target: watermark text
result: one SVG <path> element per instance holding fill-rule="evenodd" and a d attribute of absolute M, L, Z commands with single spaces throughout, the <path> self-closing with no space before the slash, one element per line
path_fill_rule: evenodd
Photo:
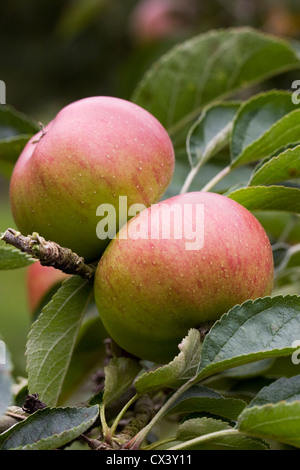
<path fill-rule="evenodd" d="M 4 341 L 0 340 L 0 365 L 2 365 L 6 364 L 6 347 Z"/>
<path fill-rule="evenodd" d="M 4 81 L 2 80 L 0 80 L 0 104 L 6 104 L 6 86 Z"/>
<path fill-rule="evenodd" d="M 153 205 L 149 208 L 142 204 L 134 204 L 128 207 L 127 202 L 127 196 L 120 196 L 118 210 L 114 205 L 108 204 L 102 204 L 98 206 L 96 213 L 101 219 L 97 225 L 96 230 L 97 237 L 102 240 L 116 238 L 118 227 L 123 227 L 118 236 L 119 239 L 164 239 L 185 240 L 185 250 L 199 250 L 203 247 L 204 241 L 204 205 L 187 203 L 182 205 L 176 203 L 168 204 L 163 202 Z M 127 219 L 133 218 L 130 223 L 126 225 Z"/>

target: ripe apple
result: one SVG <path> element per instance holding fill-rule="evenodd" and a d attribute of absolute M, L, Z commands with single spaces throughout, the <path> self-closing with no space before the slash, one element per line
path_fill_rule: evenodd
<path fill-rule="evenodd" d="M 26 279 L 27 294 L 28 298 L 29 309 L 32 314 L 34 314 L 37 308 L 41 306 L 42 300 L 45 298 L 46 294 L 53 290 L 54 288 L 59 286 L 63 281 L 70 276 L 55 268 L 41 265 L 39 261 L 37 261 L 31 265 L 27 268 Z"/>
<path fill-rule="evenodd" d="M 273 258 L 270 243 L 265 231 L 256 218 L 245 208 L 233 200 L 218 194 L 202 192 L 192 192 L 176 196 L 147 208 L 127 223 L 106 249 L 97 267 L 94 287 L 96 303 L 103 323 L 113 340 L 126 350 L 137 357 L 161 363 L 171 360 L 178 352 L 178 344 L 191 328 L 198 328 L 219 318 L 236 304 L 270 294 L 273 286 Z"/>
<path fill-rule="evenodd" d="M 193 24 L 197 10 L 196 3 L 192 0 L 141 0 L 134 8 L 130 17 L 129 26 L 130 32 L 134 39 L 142 43 L 158 41 L 172 36 L 186 29 Z"/>
<path fill-rule="evenodd" d="M 51 240 L 71 249 L 88 261 L 98 259 L 110 239 L 100 240 L 96 234 L 97 219 L 96 210 L 102 204 L 110 204 L 115 207 L 118 221 L 118 196 L 127 196 L 129 205 L 136 203 L 149 206 L 159 200 L 171 181 L 174 169 L 174 150 L 170 139 L 165 129 L 152 115 L 142 108 L 128 101 L 111 97 L 90 97 L 75 102 L 63 108 L 51 122 L 28 142 L 20 156 L 13 172 L 10 189 L 11 206 L 15 221 L 20 231 L 26 235 L 33 232 L 37 232 L 46 239 Z"/>

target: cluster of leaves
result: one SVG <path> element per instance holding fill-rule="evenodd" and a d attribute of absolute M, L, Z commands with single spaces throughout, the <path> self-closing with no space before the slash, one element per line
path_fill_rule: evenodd
<path fill-rule="evenodd" d="M 10 365 L 0 369 L 0 413 L 17 421 L 0 434 L 0 449 L 51 449 L 60 448 L 77 439 L 83 440 L 92 448 L 104 448 L 151 449 L 269 449 L 270 445 L 300 447 L 300 383 L 298 351 L 300 343 L 300 271 L 299 267 L 300 233 L 299 215 L 300 211 L 300 129 L 299 110 L 292 100 L 292 93 L 288 91 L 270 90 L 241 99 L 242 91 L 280 73 L 300 68 L 299 44 L 278 40 L 249 29 L 210 32 L 177 46 L 159 60 L 147 73 L 136 90 L 132 100 L 147 109 L 159 119 L 172 137 L 176 153 L 175 175 L 165 197 L 194 189 L 219 191 L 253 211 L 266 227 L 273 244 L 275 267 L 275 286 L 272 296 L 238 305 L 222 316 L 203 339 L 198 330 L 191 329 L 180 345 L 180 352 L 172 362 L 162 367 L 115 354 L 108 362 L 103 341 L 106 335 L 93 304 L 93 283 L 76 276 L 66 280 L 32 325 L 26 349 L 28 380 L 18 386 L 12 382 Z M 9 174 L 26 139 L 36 131 L 36 125 L 11 109 L 0 107 L 0 165 Z M 27 255 L 0 244 L 0 269 L 13 269 L 33 263 Z M 18 408 L 27 393 L 37 393 L 47 407 L 30 414 L 22 414 Z M 138 416 L 138 406 L 146 398 L 152 403 L 153 415 L 149 414 L 145 423 Z M 91 377 L 99 368 L 104 371 L 99 392 L 95 394 Z M 164 422 L 171 423 L 172 432 L 167 435 L 162 432 Z"/>

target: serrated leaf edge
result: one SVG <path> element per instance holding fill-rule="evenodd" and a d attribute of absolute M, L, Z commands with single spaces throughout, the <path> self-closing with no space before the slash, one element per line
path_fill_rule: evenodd
<path fill-rule="evenodd" d="M 178 361 L 177 373 L 172 374 L 172 378 L 166 383 L 170 384 L 173 383 L 180 378 L 182 373 L 185 369 L 185 362 L 182 366 L 180 363 L 180 358 L 184 357 L 185 353 L 184 350 L 179 352 L 177 356 L 171 361 L 169 363 L 159 367 L 154 370 L 149 371 L 145 372 L 138 376 L 135 382 L 135 386 L 138 380 L 148 376 L 151 381 L 151 376 L 156 375 L 159 370 L 159 373 L 168 372 L 168 369 L 177 364 Z M 178 347 L 180 348 L 188 338 L 191 331 L 197 332 L 199 336 L 199 342 L 200 340 L 200 335 L 198 330 L 191 328 L 186 336 L 182 340 Z M 196 356 L 195 352 L 192 359 Z M 188 379 L 191 377 L 187 377 L 187 381 Z M 153 390 L 151 387 L 149 390 Z M 137 389 L 138 393 L 140 391 Z M 146 393 L 145 391 L 141 393 Z"/>
<path fill-rule="evenodd" d="M 222 420 L 217 418 L 201 417 L 203 418 L 200 418 L 204 423 L 207 422 L 217 422 L 224 425 L 224 430 L 229 429 L 227 430 L 236 429 L 238 428 L 235 425 L 234 427 Z M 264 440 L 265 439 L 254 437 L 256 436 L 250 436 L 240 434 L 239 436 L 238 433 L 236 437 L 238 437 L 242 439 L 253 441 L 257 440 L 261 441 L 258 443 L 263 446 L 268 450 L 270 447 L 269 443 Z M 213 433 L 206 433 L 208 434 L 203 434 L 203 436 L 210 436 L 208 435 Z M 185 442 L 191 438 L 184 440 L 181 439 L 181 442 Z M 199 418 L 195 418 L 191 420 L 193 421 L 199 419 Z M 183 423 L 188 423 L 189 420 L 187 420 Z M 179 439 L 178 435 L 178 433 L 175 437 Z M 223 436 L 223 440 L 225 436 Z M 213 443 L 214 439 L 212 439 Z"/>
<path fill-rule="evenodd" d="M 138 84 L 133 93 L 131 99 L 134 102 L 138 101 L 138 97 L 144 86 L 152 76 L 154 71 L 161 65 L 168 61 L 176 51 L 180 50 L 184 51 L 187 48 L 192 47 L 201 39 L 206 40 L 221 33 L 230 33 L 238 35 L 238 34 L 243 33 L 254 34 L 269 41 L 270 43 L 277 44 L 286 48 L 291 53 L 294 55 L 296 63 L 290 66 L 284 65 L 278 68 L 277 75 L 287 70 L 291 70 L 299 68 L 300 64 L 299 54 L 293 46 L 287 41 L 274 35 L 255 30 L 255 29 L 249 26 L 243 26 L 238 28 L 227 28 L 213 29 L 205 33 L 200 34 L 177 45 L 176 45 L 154 62 L 150 68 L 146 72 Z M 242 85 L 222 94 L 218 95 L 218 99 L 223 99 L 231 95 L 236 91 L 246 89 L 255 84 L 274 76 L 275 74 L 271 72 L 254 79 L 246 82 Z M 198 107 L 185 117 L 177 122 L 167 131 L 171 137 L 178 129 L 192 120 L 200 112 L 203 107 Z"/>
<path fill-rule="evenodd" d="M 242 412 L 238 418 L 237 423 L 237 429 L 239 429 L 241 424 L 249 415 L 256 410 L 262 410 L 275 408 L 283 405 L 286 407 L 291 407 L 296 404 L 300 405 L 300 400 L 296 400 L 289 402 L 285 400 L 281 400 L 276 403 L 270 403 L 259 406 L 257 405 L 250 407 L 246 407 Z M 290 437 L 284 438 L 285 437 L 279 439 L 279 436 L 270 435 L 269 438 L 271 439 L 273 438 L 279 441 L 288 443 Z M 248 430 L 244 430 L 247 434 L 255 436 L 256 434 L 250 431 L 254 428 L 252 427 Z M 299 440 L 300 444 L 300 436 L 297 438 L 291 438 L 294 440 Z M 264 422 L 259 424 L 263 425 L 267 423 Z M 271 423 L 275 422 L 273 419 Z M 284 421 L 284 418 L 281 420 Z"/>
<path fill-rule="evenodd" d="M 299 198 L 300 196 L 300 188 L 294 187 L 289 187 L 281 185 L 277 185 L 273 184 L 274 185 L 267 185 L 269 186 L 261 185 L 245 186 L 241 188 L 231 191 L 230 188 L 226 194 L 226 196 L 232 199 L 232 195 L 240 193 L 242 193 L 245 191 L 254 191 L 256 187 L 257 188 L 263 189 L 267 190 L 275 188 L 281 188 L 279 189 L 287 192 L 285 193 L 291 192 L 295 193 L 299 193 Z M 288 207 L 284 208 L 286 209 L 280 209 L 281 210 L 285 212 L 294 213 L 298 213 Z M 275 210 L 273 211 L 278 211 L 279 209 L 273 209 L 269 208 L 265 209 L 260 207 L 259 211 L 263 211 L 265 210 L 270 211 Z M 240 201 L 239 204 L 243 205 Z"/>
<path fill-rule="evenodd" d="M 34 450 L 36 443 L 50 442 L 58 437 L 61 437 L 73 430 L 82 428 L 83 430 L 82 432 L 90 427 L 96 420 L 98 416 L 99 412 L 99 405 L 92 405 L 98 408 L 98 411 L 94 418 L 92 418 L 85 422 L 85 423 L 75 427 L 65 430 L 61 433 L 54 434 L 48 437 L 39 440 L 34 443 L 23 446 L 9 448 L 9 450 Z M 77 409 L 78 410 L 83 409 L 78 407 L 61 407 L 57 408 L 53 407 L 48 407 L 43 409 L 47 409 L 50 413 L 54 410 L 60 410 L 64 411 Z M 44 412 L 42 408 L 41 410 L 38 410 L 23 421 L 23 425 L 29 421 L 31 416 L 36 418 L 37 414 Z M 13 434 L 12 432 L 3 443 L 1 447 L 3 447 L 5 443 Z M 85 428 L 86 423 L 89 425 Z M 65 442 L 60 445 L 66 444 Z"/>
<path fill-rule="evenodd" d="M 248 100 L 243 103 L 238 110 L 233 121 L 233 132 L 236 124 L 240 116 L 244 109 L 252 103 L 270 95 L 273 96 L 275 95 L 280 96 L 286 96 L 290 95 L 291 102 L 292 100 L 292 92 L 281 90 L 274 89 L 266 92 L 262 92 L 255 95 Z M 296 109 L 286 114 L 275 122 L 259 137 L 242 150 L 238 156 L 231 160 L 231 167 L 234 168 L 238 167 L 239 161 L 244 153 L 258 142 L 277 125 L 288 116 L 293 113 L 299 112 L 299 109 Z M 241 165 L 251 163 L 250 161 L 241 164 Z M 232 155 L 232 142 L 230 150 Z M 263 156 L 259 159 L 264 158 Z"/>
<path fill-rule="evenodd" d="M 230 315 L 232 311 L 237 310 L 238 308 L 252 304 L 258 303 L 267 299 L 276 301 L 289 300 L 300 300 L 300 295 L 294 294 L 289 294 L 285 295 L 279 295 L 275 297 L 270 296 L 260 297 L 253 300 L 249 299 L 241 304 L 237 304 L 233 307 L 227 312 L 222 315 L 214 324 L 210 331 L 207 335 L 203 344 L 204 345 L 206 340 L 210 335 L 215 326 L 221 323 L 224 319 Z M 204 373 L 206 369 L 210 369 L 212 365 L 222 364 L 224 365 L 229 362 L 232 362 L 232 359 L 237 358 L 249 358 L 249 355 L 243 355 L 228 359 L 223 361 L 212 362 L 208 365 L 201 369 L 201 360 L 199 366 L 197 373 L 199 380 L 207 376 Z M 266 353 L 270 352 L 270 356 L 264 356 L 267 357 L 274 357 L 273 351 L 288 351 L 292 352 L 297 349 L 297 347 L 293 348 L 274 349 L 271 351 L 266 351 Z M 251 354 L 254 358 L 254 360 L 248 362 L 255 362 L 256 356 L 265 350 L 260 350 L 262 351 Z M 215 368 L 213 372 L 214 374 L 216 369 Z M 239 365 L 245 364 L 244 362 Z"/>
<path fill-rule="evenodd" d="M 73 277 L 72 278 L 68 278 L 63 281 L 60 288 L 56 292 L 52 298 L 49 303 L 44 306 L 40 314 L 34 322 L 32 323 L 30 331 L 29 331 L 26 344 L 25 355 L 28 356 L 29 347 L 30 341 L 35 334 L 34 327 L 38 325 L 38 323 L 42 321 L 43 319 L 42 314 L 44 313 L 45 309 L 52 308 L 51 305 L 56 299 L 57 296 L 61 295 L 60 291 L 64 286 L 66 283 L 70 282 L 70 281 Z M 90 281 L 86 280 L 75 293 L 74 290 L 71 295 L 73 296 L 79 290 L 88 284 Z M 68 368 L 64 371 L 64 375 L 61 383 L 62 385 L 70 363 L 71 358 L 70 356 L 67 367 Z M 28 383 L 29 391 L 31 386 L 30 384 L 29 373 L 29 369 L 26 370 L 28 371 Z M 73 348 L 76 342 L 76 336 L 73 343 Z M 56 397 L 56 401 L 57 400 L 59 396 L 60 391 Z M 87 300 L 86 305 L 87 306 L 89 301 L 90 300 Z M 27 368 L 28 368 L 28 361 L 28 357 L 27 360 Z M 90 298 L 91 293 L 88 297 Z M 70 298 L 69 296 L 68 299 Z"/>
<path fill-rule="evenodd" d="M 296 150 L 300 151 L 300 144 L 299 144 L 292 148 L 289 148 L 285 150 L 279 154 L 274 156 L 269 159 L 255 170 L 255 168 L 248 182 L 248 187 L 257 186 L 259 186 L 256 184 L 252 185 L 253 180 L 257 174 L 258 174 L 268 166 L 271 162 L 276 161 L 287 153 L 292 153 Z M 299 109 L 298 112 L 300 111 Z"/>

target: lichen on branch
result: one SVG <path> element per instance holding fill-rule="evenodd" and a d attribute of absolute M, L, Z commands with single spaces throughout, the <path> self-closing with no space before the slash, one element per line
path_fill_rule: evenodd
<path fill-rule="evenodd" d="M 91 280 L 93 279 L 95 272 L 95 266 L 91 265 L 85 264 L 84 259 L 68 248 L 63 247 L 52 241 L 47 241 L 37 233 L 35 231 L 32 235 L 24 236 L 19 232 L 9 227 L 1 236 L 0 239 L 24 252 L 28 254 L 34 258 L 38 259 L 43 266 L 50 266 L 60 270 L 67 274 L 78 275 L 86 279 Z"/>

